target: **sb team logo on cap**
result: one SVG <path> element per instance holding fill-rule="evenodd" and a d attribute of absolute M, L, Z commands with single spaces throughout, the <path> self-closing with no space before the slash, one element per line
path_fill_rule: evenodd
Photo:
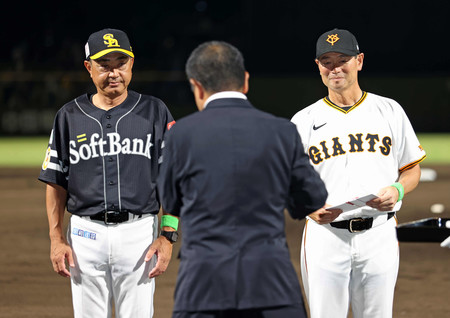
<path fill-rule="evenodd" d="M 114 52 L 119 52 L 127 55 L 134 58 L 130 42 L 126 33 L 120 30 L 114 29 L 104 29 L 102 30 L 91 34 L 85 46 L 85 52 L 87 60 L 91 59 L 94 60 L 99 58 L 109 53 Z"/>
<path fill-rule="evenodd" d="M 120 47 L 120 46 L 117 39 L 114 39 L 114 35 L 109 33 L 103 36 L 104 42 L 107 46 L 108 47 Z"/>

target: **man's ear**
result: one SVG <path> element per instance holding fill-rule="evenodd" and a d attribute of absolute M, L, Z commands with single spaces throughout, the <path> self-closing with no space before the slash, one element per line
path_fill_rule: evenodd
<path fill-rule="evenodd" d="M 359 53 L 357 57 L 356 60 L 357 58 L 358 67 L 358 71 L 361 71 L 363 66 L 364 54 L 365 53 L 360 53 L 360 55 Z"/>
<path fill-rule="evenodd" d="M 248 72 L 246 70 L 245 74 L 244 87 L 243 85 L 242 92 L 243 94 L 247 94 L 249 90 L 249 78 L 250 76 Z"/>
<path fill-rule="evenodd" d="M 192 90 L 194 94 L 194 95 L 198 95 L 198 98 L 203 99 L 204 95 L 205 92 L 203 87 L 202 84 L 194 79 L 191 78 L 189 81 L 191 85 Z"/>
<path fill-rule="evenodd" d="M 194 79 L 191 78 L 189 81 L 191 85 L 197 107 L 199 111 L 202 111 L 204 107 L 203 107 L 206 100 L 209 96 L 206 92 L 202 84 Z"/>
<path fill-rule="evenodd" d="M 90 61 L 85 60 L 84 63 L 84 65 L 88 72 L 90 73 L 90 74 L 92 78 L 92 65 Z"/>

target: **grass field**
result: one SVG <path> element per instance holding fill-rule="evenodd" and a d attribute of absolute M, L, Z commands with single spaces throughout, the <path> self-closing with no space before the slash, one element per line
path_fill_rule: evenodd
<path fill-rule="evenodd" d="M 48 137 L 4 137 L 0 139 L 0 167 L 38 167 L 41 165 L 44 158 L 48 142 Z M 450 164 L 450 134 L 440 134 L 424 133 L 418 135 L 420 141 L 427 154 L 427 158 L 423 163 L 423 165 L 432 164 Z"/>

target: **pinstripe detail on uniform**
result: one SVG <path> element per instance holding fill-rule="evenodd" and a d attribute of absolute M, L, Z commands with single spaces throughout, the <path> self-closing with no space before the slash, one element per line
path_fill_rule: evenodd
<path fill-rule="evenodd" d="M 122 208 L 121 194 L 120 187 L 121 182 L 120 181 L 120 171 L 119 152 L 116 156 L 117 160 L 116 159 L 117 163 L 118 180 L 117 184 L 118 190 L 118 196 L 119 210 L 123 209 Z M 141 99 L 142 94 L 139 94 L 139 97 L 134 106 L 126 113 L 118 119 L 115 128 L 115 132 L 118 133 L 118 125 L 121 120 L 122 119 L 132 112 L 139 103 Z"/>
<path fill-rule="evenodd" d="M 101 156 L 102 162 L 103 175 L 104 193 L 104 204 L 105 212 L 107 209 L 107 205 L 106 186 L 106 178 L 105 165 L 104 156 Z M 74 101 L 75 102 L 77 106 L 84 115 L 98 123 L 98 124 L 100 128 L 102 138 L 103 136 L 103 128 L 101 124 L 97 119 L 92 116 L 88 114 L 82 109 L 77 100 L 76 98 Z"/>
<path fill-rule="evenodd" d="M 367 92 L 363 91 L 363 94 L 359 101 L 353 105 L 350 109 L 346 110 L 345 110 L 341 107 L 335 104 L 330 100 L 329 101 L 328 97 L 323 98 L 323 101 L 328 105 L 346 114 L 353 110 L 363 102 L 367 96 Z"/>
<path fill-rule="evenodd" d="M 310 219 L 306 219 L 305 223 L 304 232 L 303 242 L 304 250 L 304 261 L 306 272 L 307 274 L 308 272 L 307 260 L 306 255 L 306 238 L 307 228 L 309 220 Z"/>
<path fill-rule="evenodd" d="M 418 164 L 424 160 L 427 156 L 425 154 L 422 158 L 411 163 L 410 163 L 399 169 L 400 172 L 402 172 L 409 169 L 410 168 Z"/>
<path fill-rule="evenodd" d="M 120 105 L 108 111 L 95 107 L 90 101 L 91 94 L 84 94 L 65 104 L 56 114 L 41 171 L 38 179 L 43 182 L 57 184 L 68 190 L 67 211 L 76 215 L 92 215 L 104 211 L 119 211 L 137 214 L 158 213 L 160 208 L 156 190 L 156 181 L 159 169 L 158 160 L 161 154 L 161 146 L 168 124 L 175 121 L 166 106 L 159 98 L 129 90 L 127 99 Z"/>

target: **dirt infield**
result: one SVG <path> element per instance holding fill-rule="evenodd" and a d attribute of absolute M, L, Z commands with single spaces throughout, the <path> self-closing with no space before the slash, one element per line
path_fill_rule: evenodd
<path fill-rule="evenodd" d="M 70 290 L 70 281 L 54 273 L 49 258 L 48 226 L 45 212 L 44 185 L 36 179 L 40 168 L 35 169 L 0 169 L 0 200 L 1 204 L 0 221 L 0 317 L 16 318 L 35 317 L 56 317 L 60 318 L 73 317 Z M 394 303 L 394 317 L 422 318 L 431 317 L 450 317 L 450 249 L 441 248 L 438 243 L 412 243 L 400 242 L 400 267 Z M 450 166 L 427 167 L 437 170 L 438 178 L 435 182 L 423 182 L 413 193 L 406 197 L 404 205 L 398 216 L 400 223 L 431 217 L 450 217 Z M 155 317 L 160 318 L 170 317 L 173 301 L 173 293 L 178 265 L 177 254 L 180 243 L 176 243 L 174 253 L 174 257 L 167 272 L 156 280 L 155 309 Z M 294 221 L 287 217 L 288 242 L 293 263 L 299 274 L 299 261 L 300 239 L 304 221 Z M 447 207 L 442 214 L 437 215 L 430 212 L 430 206 L 434 203 L 442 203 Z"/>

